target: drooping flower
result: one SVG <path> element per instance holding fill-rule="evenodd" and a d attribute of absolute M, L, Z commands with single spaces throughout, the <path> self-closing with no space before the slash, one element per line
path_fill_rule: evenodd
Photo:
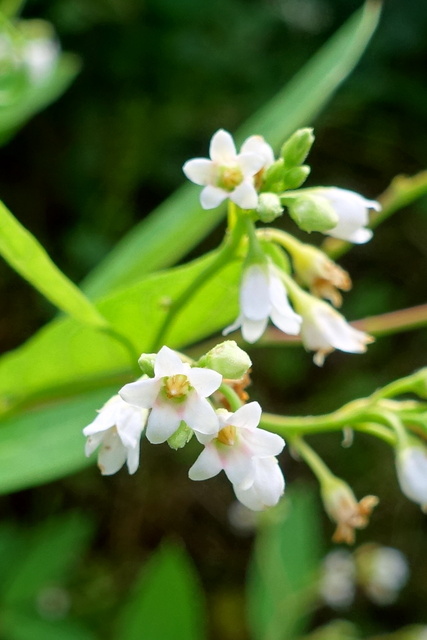
<path fill-rule="evenodd" d="M 397 598 L 401 590 L 407 581 L 409 576 L 409 569 L 407 560 L 404 554 L 397 549 L 372 543 L 368 543 L 358 548 L 355 555 L 357 571 L 358 583 L 364 590 L 369 598 L 375 603 L 382 606 L 392 604 Z"/>
<path fill-rule="evenodd" d="M 185 422 L 194 432 L 213 435 L 217 433 L 219 428 L 217 416 L 212 406 L 206 398 L 218 389 L 222 380 L 222 376 L 214 370 L 192 367 L 187 363 L 182 362 L 177 353 L 165 346 L 159 350 L 154 363 L 154 378 L 147 378 L 125 385 L 119 392 L 121 397 L 130 404 L 146 409 L 151 409 L 147 424 L 146 436 L 149 441 L 155 445 L 166 441 L 179 428 L 181 421 Z"/>
<path fill-rule="evenodd" d="M 326 604 L 335 609 L 343 609 L 349 607 L 352 603 L 355 597 L 356 585 L 355 583 L 356 571 L 354 560 L 352 555 L 348 550 L 341 549 L 335 549 L 327 554 L 322 563 L 319 590 L 319 594 Z"/>
<path fill-rule="evenodd" d="M 299 333 L 302 319 L 292 308 L 288 300 L 286 290 L 274 265 L 270 263 L 253 263 L 244 270 L 240 290 L 240 314 L 234 323 L 224 329 L 223 334 L 225 335 L 241 327 L 243 338 L 250 343 L 257 341 L 263 334 L 270 318 L 275 326 L 285 333 L 295 335 Z"/>
<path fill-rule="evenodd" d="M 103 475 L 111 475 L 117 472 L 126 462 L 130 474 L 136 473 L 139 463 L 139 454 L 140 438 L 146 423 L 148 411 L 137 408 L 128 404 L 121 399 L 119 395 L 115 395 L 104 405 L 93 422 L 83 429 L 83 433 L 87 438 L 85 450 L 86 456 L 90 456 L 99 446 L 98 459 L 98 467 Z"/>
<path fill-rule="evenodd" d="M 427 452 L 423 447 L 417 446 L 407 446 L 398 449 L 396 455 L 396 467 L 399 484 L 402 491 L 410 500 L 420 505 L 423 511 L 427 511 Z"/>
<path fill-rule="evenodd" d="M 254 176 L 265 166 L 266 160 L 264 146 L 261 154 L 252 152 L 242 152 L 238 155 L 232 136 L 226 131 L 221 129 L 212 136 L 210 147 L 210 159 L 202 158 L 191 159 L 184 164 L 183 171 L 187 178 L 198 185 L 204 186 L 200 198 L 201 204 L 204 209 L 215 208 L 227 198 L 231 200 L 243 209 L 252 209 L 257 206 L 258 196 L 254 183 Z M 254 145 L 248 144 L 249 148 Z M 260 144 L 256 145 L 260 149 Z"/>
<path fill-rule="evenodd" d="M 355 192 L 337 187 L 320 187 L 310 190 L 316 195 L 326 199 L 338 215 L 339 219 L 338 224 L 331 229 L 325 232 L 327 235 L 354 243 L 359 244 L 365 243 L 371 239 L 373 234 L 372 230 L 365 228 L 369 221 L 368 212 L 370 208 L 378 211 L 382 208 L 377 201 L 367 199 Z"/>
<path fill-rule="evenodd" d="M 199 440 L 206 446 L 189 471 L 189 477 L 194 480 L 203 480 L 213 477 L 223 470 L 232 483 L 237 499 L 250 509 L 258 511 L 277 504 L 284 490 L 284 479 L 276 458 L 283 448 L 285 443 L 279 435 L 257 428 L 261 417 L 261 407 L 256 401 L 243 406 L 233 413 L 223 410 L 217 412 L 221 428 L 215 437 L 199 436 Z"/>
<path fill-rule="evenodd" d="M 343 542 L 349 544 L 353 544 L 355 539 L 355 529 L 363 529 L 368 525 L 370 516 L 374 508 L 379 502 L 378 497 L 371 495 L 366 496 L 358 502 L 353 492 L 346 482 L 336 477 L 334 477 L 322 486 L 322 496 L 326 512 L 329 516 L 338 525 L 332 539 L 335 543 Z"/>
<path fill-rule="evenodd" d="M 368 344 L 374 340 L 370 335 L 351 326 L 340 313 L 324 302 L 306 294 L 302 299 L 306 301 L 311 298 L 309 302 L 303 302 L 300 308 L 297 300 L 295 301 L 296 307 L 302 317 L 301 334 L 301 339 L 306 349 L 316 351 L 313 360 L 318 366 L 322 366 L 326 355 L 336 349 L 351 353 L 364 353 Z"/>

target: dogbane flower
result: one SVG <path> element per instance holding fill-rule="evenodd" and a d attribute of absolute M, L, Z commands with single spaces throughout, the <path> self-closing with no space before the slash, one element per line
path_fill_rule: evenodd
<path fill-rule="evenodd" d="M 315 195 L 326 199 L 338 215 L 339 220 L 336 226 L 324 232 L 330 236 L 357 244 L 365 243 L 371 239 L 373 234 L 372 230 L 365 228 L 369 221 L 368 214 L 369 208 L 378 211 L 382 208 L 377 201 L 367 199 L 355 192 L 348 190 L 335 187 L 320 187 L 312 190 Z"/>
<path fill-rule="evenodd" d="M 250 150 L 237 154 L 235 144 L 231 135 L 226 131 L 221 129 L 213 135 L 210 144 L 210 159 L 200 158 L 191 159 L 184 164 L 183 171 L 187 178 L 196 184 L 204 186 L 200 196 L 201 205 L 205 209 L 215 208 L 227 198 L 231 200 L 243 209 L 252 209 L 257 206 L 258 196 L 254 183 L 254 177 L 266 164 L 268 160 L 265 147 L 258 141 L 252 142 L 248 138 L 246 148 Z M 251 151 L 254 146 L 257 152 Z"/>
<path fill-rule="evenodd" d="M 126 385 L 119 392 L 121 397 L 129 404 L 146 409 L 151 409 L 147 424 L 146 435 L 148 440 L 153 444 L 158 444 L 166 441 L 179 427 L 183 420 L 195 433 L 208 434 L 212 436 L 218 432 L 218 419 L 213 408 L 206 398 L 219 388 L 223 377 L 211 369 L 191 368 L 189 364 L 182 361 L 176 352 L 165 346 L 159 350 L 154 362 L 154 378 L 145 378 Z"/>
<path fill-rule="evenodd" d="M 367 345 L 374 340 L 370 335 L 351 326 L 340 313 L 333 309 L 330 305 L 307 294 L 301 293 L 302 304 L 295 300 L 296 307 L 302 317 L 301 334 L 301 339 L 306 349 L 316 352 L 313 360 L 318 366 L 322 366 L 326 356 L 335 349 L 352 353 L 365 353 Z"/>
<path fill-rule="evenodd" d="M 396 456 L 396 467 L 399 484 L 402 491 L 410 500 L 420 505 L 423 511 L 427 511 L 427 451 L 422 446 L 406 446 L 398 449 Z"/>
<path fill-rule="evenodd" d="M 240 290 L 240 314 L 234 323 L 224 329 L 223 334 L 225 335 L 241 327 L 243 338 L 250 343 L 256 342 L 263 334 L 270 318 L 275 326 L 285 333 L 295 335 L 299 333 L 302 319 L 292 308 L 288 300 L 286 290 L 281 280 L 277 268 L 271 263 L 252 263 L 244 269 Z"/>
<path fill-rule="evenodd" d="M 117 472 L 126 462 L 130 474 L 136 473 L 139 463 L 139 453 L 140 437 L 145 426 L 148 412 L 129 405 L 121 399 L 119 395 L 115 395 L 104 405 L 93 422 L 83 429 L 83 433 L 87 438 L 85 452 L 88 457 L 99 447 L 98 458 L 98 467 L 103 475 L 111 475 Z"/>
<path fill-rule="evenodd" d="M 281 436 L 257 428 L 261 417 L 261 407 L 256 401 L 240 407 L 234 414 L 222 409 L 217 411 L 220 427 L 218 434 L 212 438 L 208 436 L 199 436 L 199 440 L 206 446 L 188 472 L 191 480 L 203 480 L 213 477 L 223 469 L 233 486 L 237 499 L 250 509 L 257 511 L 276 504 L 284 492 L 284 479 L 275 456 L 281 452 L 285 444 Z"/>

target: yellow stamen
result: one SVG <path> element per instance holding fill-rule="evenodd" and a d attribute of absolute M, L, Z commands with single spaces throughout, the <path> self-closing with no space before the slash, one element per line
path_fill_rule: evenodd
<path fill-rule="evenodd" d="M 164 385 L 165 393 L 168 398 L 174 398 L 178 399 L 187 396 L 190 390 L 190 384 L 187 377 L 183 374 L 177 374 L 166 378 Z"/>
<path fill-rule="evenodd" d="M 217 438 L 221 443 L 226 445 L 231 446 L 235 444 L 236 436 L 236 427 L 232 425 L 227 425 L 218 432 Z"/>

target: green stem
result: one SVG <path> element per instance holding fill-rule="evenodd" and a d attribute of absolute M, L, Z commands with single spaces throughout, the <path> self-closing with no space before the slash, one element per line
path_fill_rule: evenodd
<path fill-rule="evenodd" d="M 296 437 L 291 440 L 291 443 L 294 448 L 310 468 L 321 484 L 334 479 L 334 475 L 317 453 L 300 437 Z"/>
<path fill-rule="evenodd" d="M 290 234 L 284 231 L 278 229 L 272 228 L 266 228 L 257 230 L 257 236 L 261 239 L 274 242 L 280 245 L 285 249 L 291 253 L 299 250 L 299 248 L 305 245 Z"/>
<path fill-rule="evenodd" d="M 152 344 L 151 351 L 155 352 L 163 346 L 164 339 L 173 322 L 180 311 L 203 285 L 216 273 L 226 266 L 234 256 L 244 232 L 244 223 L 241 216 L 237 218 L 236 223 L 221 249 L 215 258 L 184 290 L 171 304 L 166 315 L 155 336 Z"/>
<path fill-rule="evenodd" d="M 130 357 L 131 370 L 139 377 L 141 375 L 141 371 L 138 365 L 139 352 L 136 349 L 134 344 L 125 336 L 118 332 L 112 327 L 106 327 L 101 329 L 102 332 L 115 340 L 119 343 L 125 348 L 128 353 Z"/>
<path fill-rule="evenodd" d="M 234 412 L 239 409 L 243 405 L 239 397 L 235 391 L 227 384 L 222 383 L 218 390 L 226 399 L 229 405 L 232 412 Z"/>

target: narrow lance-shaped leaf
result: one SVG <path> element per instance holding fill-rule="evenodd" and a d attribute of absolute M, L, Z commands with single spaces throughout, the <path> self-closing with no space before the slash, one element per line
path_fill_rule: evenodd
<path fill-rule="evenodd" d="M 101 328 L 108 328 L 108 323 L 75 284 L 70 281 L 54 264 L 44 249 L 28 230 L 24 228 L 3 203 L 0 203 L 0 253 L 10 266 L 31 284 L 53 304 L 82 323 Z"/>

